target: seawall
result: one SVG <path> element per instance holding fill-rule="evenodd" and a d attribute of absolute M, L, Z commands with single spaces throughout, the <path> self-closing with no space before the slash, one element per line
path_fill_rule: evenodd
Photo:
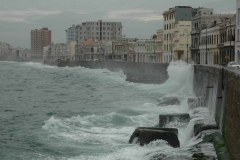
<path fill-rule="evenodd" d="M 57 63 L 55 62 L 43 62 L 46 64 L 52 65 L 56 65 L 60 67 L 66 67 L 66 66 L 70 67 L 74 67 L 79 66 L 92 69 L 107 69 L 111 71 L 118 71 L 122 70 L 126 76 L 127 77 L 126 81 L 137 83 L 156 84 L 161 84 L 165 82 L 169 77 L 168 76 L 167 69 L 169 64 L 165 63 L 134 63 L 130 62 L 114 61 L 61 61 Z"/>
<path fill-rule="evenodd" d="M 204 106 L 208 107 L 211 117 L 215 118 L 216 122 L 220 129 L 222 133 L 223 138 L 224 138 L 232 157 L 236 160 L 240 160 L 240 116 L 240 70 L 231 70 L 228 68 L 217 67 L 213 66 L 195 65 L 194 68 L 194 91 L 197 97 L 199 97 L 203 102 Z"/>

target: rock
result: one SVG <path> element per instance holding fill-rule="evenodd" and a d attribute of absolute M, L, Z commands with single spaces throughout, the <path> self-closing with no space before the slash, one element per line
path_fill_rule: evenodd
<path fill-rule="evenodd" d="M 192 156 L 192 158 L 204 158 L 204 153 L 194 153 Z"/>
<path fill-rule="evenodd" d="M 198 98 L 188 98 L 188 101 L 187 102 L 190 109 L 193 109 L 198 107 Z"/>
<path fill-rule="evenodd" d="M 218 129 L 220 128 L 216 125 L 212 124 L 195 124 L 194 127 L 194 135 L 196 136 L 203 131 L 207 130 Z"/>
<path fill-rule="evenodd" d="M 135 138 L 137 138 L 137 143 L 138 143 L 142 146 L 156 140 L 163 140 L 167 141 L 169 145 L 175 148 L 178 147 L 180 147 L 180 143 L 174 129 L 165 129 L 167 130 L 171 130 L 169 131 L 160 130 L 159 128 L 142 128 L 140 127 L 135 130 L 130 138 L 129 143 L 132 143 Z"/>
<path fill-rule="evenodd" d="M 187 102 L 190 109 L 192 109 L 200 107 L 205 106 L 204 103 L 205 103 L 205 99 L 203 98 L 198 98 L 200 97 L 196 98 L 188 98 L 188 101 Z"/>
<path fill-rule="evenodd" d="M 159 127 L 163 127 L 167 124 L 171 122 L 175 122 L 188 123 L 190 120 L 190 115 L 187 113 L 183 113 L 185 114 L 167 114 L 159 115 Z"/>
<path fill-rule="evenodd" d="M 166 128 L 152 127 L 139 127 L 136 129 L 142 129 L 155 130 L 166 131 L 171 132 L 177 135 L 178 137 L 178 129 L 176 128 Z"/>
<path fill-rule="evenodd" d="M 178 98 L 176 97 L 165 97 L 167 98 L 163 98 L 162 102 L 158 104 L 158 106 L 162 106 L 175 105 L 180 105 L 180 102 Z"/>

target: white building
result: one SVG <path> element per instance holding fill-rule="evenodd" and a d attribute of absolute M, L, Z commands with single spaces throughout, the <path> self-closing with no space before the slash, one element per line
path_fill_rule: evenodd
<path fill-rule="evenodd" d="M 67 30 L 66 29 L 67 34 L 67 38 L 68 40 L 76 40 L 78 44 L 79 43 L 84 41 L 87 39 L 91 38 L 95 40 L 105 40 L 107 41 L 112 40 L 116 40 L 122 38 L 122 23 L 120 22 L 104 22 L 101 20 L 97 21 L 89 21 L 85 22 L 80 25 L 73 26 Z M 75 35 L 75 39 L 74 39 L 74 35 Z M 74 32 L 75 29 L 75 33 Z"/>
<path fill-rule="evenodd" d="M 59 59 L 66 60 L 70 60 L 71 57 L 69 49 L 69 45 L 61 43 L 55 43 L 57 44 L 52 44 L 43 48 L 43 61 L 49 61 L 54 60 L 52 61 Z"/>
<path fill-rule="evenodd" d="M 2 42 L 0 42 L 0 60 L 6 60 L 8 57 L 10 53 L 10 45 L 6 43 Z"/>
<path fill-rule="evenodd" d="M 164 21 L 164 32 L 163 30 L 164 38 L 164 45 L 163 62 L 168 63 L 173 60 L 181 60 L 189 62 L 191 59 L 189 48 L 191 45 L 191 39 L 190 35 L 191 29 L 191 22 L 192 18 L 197 12 L 198 8 L 193 8 L 189 6 L 176 6 L 172 8 L 171 8 L 163 13 Z"/>
<path fill-rule="evenodd" d="M 66 31 L 66 44 L 70 43 L 72 41 L 76 41 L 76 36 L 77 38 L 76 33 L 76 27 L 77 26 L 73 25 L 71 27 L 64 31 Z"/>

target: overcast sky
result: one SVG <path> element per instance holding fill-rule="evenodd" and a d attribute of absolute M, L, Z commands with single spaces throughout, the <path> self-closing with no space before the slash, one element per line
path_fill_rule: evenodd
<path fill-rule="evenodd" d="M 6 42 L 16 47 L 30 48 L 30 30 L 35 29 L 40 29 L 43 27 L 48 27 L 52 32 L 52 41 L 55 43 L 65 43 L 65 35 L 66 37 L 65 29 L 69 28 L 73 24 L 80 24 L 86 21 L 96 21 L 98 20 L 123 22 L 123 32 L 127 37 L 148 38 L 155 33 L 157 29 L 162 29 L 163 27 L 162 13 L 170 7 L 181 5 L 185 5 L 195 7 L 203 7 L 214 8 L 214 13 L 236 13 L 236 0 L 0 0 L 0 42 Z"/>

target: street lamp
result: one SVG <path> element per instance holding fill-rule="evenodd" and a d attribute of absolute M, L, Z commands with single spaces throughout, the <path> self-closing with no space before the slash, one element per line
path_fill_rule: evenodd
<path fill-rule="evenodd" d="M 140 46 L 138 42 L 138 44 L 138 63 L 139 61 L 139 48 Z"/>
<path fill-rule="evenodd" d="M 207 42 L 208 44 L 207 36 L 207 27 L 208 27 L 206 23 L 204 24 L 202 24 L 206 26 L 206 40 L 205 38 L 206 44 L 206 66 L 208 62 L 207 59 L 208 54 L 207 51 Z"/>
<path fill-rule="evenodd" d="M 228 38 L 230 42 L 230 57 L 231 55 L 231 49 L 232 51 L 231 46 L 232 37 L 231 24 L 231 18 L 225 18 L 225 23 L 226 29 L 227 31 L 227 27 L 226 20 L 229 20 L 230 26 L 230 37 Z"/>
<path fill-rule="evenodd" d="M 187 29 L 186 29 L 183 31 L 187 33 L 187 64 L 188 62 L 188 44 L 189 46 L 188 41 L 189 34 Z"/>
<path fill-rule="evenodd" d="M 93 59 L 94 61 L 93 56 L 94 48 L 92 46 L 91 48 L 92 58 L 91 56 L 93 62 Z"/>
<path fill-rule="evenodd" d="M 172 43 L 173 37 L 172 39 L 172 34 L 170 32 L 169 37 L 170 35 L 171 45 L 171 61 L 173 61 L 173 47 Z"/>
<path fill-rule="evenodd" d="M 154 47 L 153 45 L 154 51 L 154 57 L 153 61 L 156 62 L 156 52 L 155 54 L 156 41 L 154 41 Z"/>

